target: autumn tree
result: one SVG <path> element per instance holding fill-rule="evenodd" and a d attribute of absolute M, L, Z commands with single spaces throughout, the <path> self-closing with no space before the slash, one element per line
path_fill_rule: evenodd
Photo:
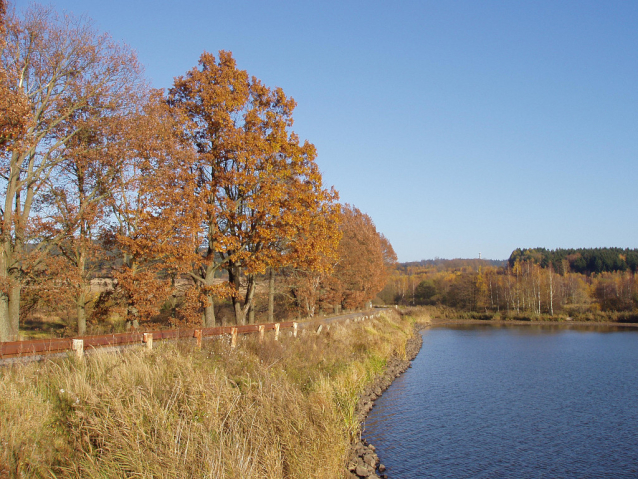
<path fill-rule="evenodd" d="M 26 10 L 22 19 L 13 14 L 7 19 L 2 60 L 2 69 L 6 75 L 5 83 L 13 95 L 23 95 L 28 103 L 30 112 L 23 132 L 10 148 L 1 150 L 0 176 L 4 197 L 1 213 L 0 304 L 0 339 L 5 340 L 17 337 L 19 325 L 19 312 L 21 285 L 24 278 L 23 261 L 27 253 L 40 248 L 41 244 L 35 243 L 27 249 L 27 232 L 35 207 L 47 208 L 38 202 L 67 158 L 68 145 L 86 131 L 86 125 L 95 123 L 99 118 L 111 116 L 128 101 L 130 89 L 135 87 L 140 71 L 135 55 L 127 48 L 113 42 L 108 35 L 96 33 L 89 22 L 66 15 L 60 16 L 48 8 L 35 5 Z"/>
<path fill-rule="evenodd" d="M 274 271 L 286 268 L 295 272 L 298 279 L 302 279 L 306 293 L 304 303 L 307 313 L 312 317 L 317 299 L 316 291 L 322 277 L 330 272 L 336 261 L 338 240 L 340 239 L 338 194 L 333 190 L 322 189 L 322 179 L 314 160 L 314 148 L 308 148 L 309 155 L 300 161 L 292 156 L 287 160 L 281 157 L 278 161 L 283 163 L 281 167 L 290 171 L 282 171 L 275 180 L 281 183 L 282 193 L 270 190 L 271 201 L 278 202 L 277 215 L 260 213 L 267 205 L 258 206 L 250 215 L 253 229 L 258 227 L 271 229 L 272 235 L 262 235 L 261 243 L 249 243 L 248 249 L 253 253 L 250 261 L 257 261 L 261 267 L 248 269 L 245 275 L 247 290 L 254 289 L 256 274 L 266 268 L 269 273 L 269 319 L 274 320 L 272 313 L 273 307 Z M 252 322 L 253 306 L 244 306 Z M 236 278 L 229 268 L 229 278 Z M 261 189 L 255 194 L 261 194 L 266 189 Z M 293 136 L 293 145 L 296 145 L 297 140 Z"/>
<path fill-rule="evenodd" d="M 197 174 L 193 196 L 184 199 L 199 216 L 199 245 L 194 253 L 190 275 L 200 289 L 206 326 L 215 323 L 213 303 L 217 288 L 214 278 L 217 271 L 224 268 L 228 273 L 236 322 L 243 325 L 254 300 L 255 276 L 277 263 L 278 252 L 274 246 L 292 242 L 323 201 L 329 200 L 329 194 L 322 189 L 321 176 L 314 161 L 316 154 L 314 146 L 308 142 L 300 143 L 299 138 L 290 130 L 295 102 L 279 88 L 271 89 L 238 68 L 230 53 L 221 51 L 218 59 L 208 53 L 202 54 L 198 67 L 178 78 L 169 93 L 169 104 L 182 122 L 185 136 L 197 152 L 189 168 Z"/>
<path fill-rule="evenodd" d="M 111 216 L 112 193 L 119 190 L 118 185 L 127 175 L 127 170 L 131 170 L 131 158 L 134 154 L 136 144 L 153 141 L 160 137 L 159 128 L 143 130 L 138 127 L 147 100 L 144 85 L 140 83 L 138 91 L 130 90 L 127 98 L 122 97 L 118 108 L 99 116 L 82 114 L 74 117 L 72 122 L 77 132 L 65 145 L 60 154 L 64 159 L 60 164 L 54 179 L 49 180 L 49 186 L 43 196 L 50 212 L 49 221 L 49 239 L 66 259 L 70 270 L 74 275 L 66 279 L 73 291 L 73 300 L 76 305 L 78 334 L 86 334 L 87 305 L 92 301 L 91 293 L 91 280 L 99 270 L 102 263 L 111 258 L 104 247 L 104 234 Z"/>
<path fill-rule="evenodd" d="M 296 306 L 309 317 L 313 317 L 318 303 L 326 299 L 323 283 L 332 272 L 339 259 L 338 246 L 342 236 L 340 228 L 341 209 L 340 204 L 335 202 L 337 196 L 333 193 L 326 197 L 324 201 L 315 204 L 316 208 L 305 211 L 312 214 L 310 220 L 299 224 L 299 229 L 293 239 L 272 249 L 277 255 L 276 260 L 271 263 L 270 272 L 274 271 L 275 267 L 284 267 L 284 273 L 286 280 L 286 288 L 290 293 Z M 274 291 L 274 277 L 273 273 L 269 277 L 269 321 L 272 321 L 272 314 Z"/>
<path fill-rule="evenodd" d="M 27 98 L 23 90 L 12 88 L 10 82 L 10 76 L 4 67 L 0 69 L 0 151 L 6 151 L 21 138 L 24 133 L 27 122 L 30 112 Z M 5 0 L 0 0 L 0 51 L 3 57 L 7 44 L 7 5 Z"/>
<path fill-rule="evenodd" d="M 396 261 L 396 255 L 387 239 L 378 233 L 371 218 L 353 206 L 347 205 L 342 207 L 341 218 L 341 225 L 342 237 L 339 244 L 339 259 L 330 278 L 326 282 L 332 293 L 332 301 L 346 308 L 352 308 L 362 306 L 365 302 L 374 298 L 384 287 L 390 274 L 391 268 Z"/>
<path fill-rule="evenodd" d="M 116 284 L 116 296 L 121 304 L 120 314 L 129 321 L 146 321 L 159 312 L 159 307 L 174 291 L 174 281 L 183 271 L 190 258 L 190 254 L 196 247 L 197 225 L 195 213 L 183 199 L 192 197 L 196 181 L 194 174 L 188 167 L 192 161 L 192 150 L 180 139 L 178 128 L 161 91 L 153 91 L 140 110 L 128 123 L 126 147 L 122 154 L 123 161 L 116 181 L 112 182 L 111 191 L 106 204 L 110 209 L 112 224 L 111 237 L 112 255 L 119 259 L 113 273 Z"/>

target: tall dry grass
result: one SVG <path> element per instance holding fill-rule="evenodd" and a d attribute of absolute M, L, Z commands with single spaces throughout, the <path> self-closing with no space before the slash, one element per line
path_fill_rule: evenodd
<path fill-rule="evenodd" d="M 319 335 L 307 332 L 296 339 L 284 333 L 278 342 L 270 335 L 261 344 L 256 336 L 245 336 L 234 351 L 225 339 L 207 340 L 201 350 L 189 343 L 156 344 L 154 351 L 130 350 L 119 353 L 96 352 L 82 360 L 69 359 L 0 369 L 0 477 L 70 477 L 93 478 L 129 477 L 274 478 L 342 478 L 349 442 L 359 431 L 354 412 L 359 392 L 384 366 L 389 357 L 405 355 L 405 344 L 412 332 L 411 321 L 396 314 L 358 323 L 333 327 Z"/>

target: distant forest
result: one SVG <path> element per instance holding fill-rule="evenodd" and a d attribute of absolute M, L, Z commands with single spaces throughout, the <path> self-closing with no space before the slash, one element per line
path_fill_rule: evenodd
<path fill-rule="evenodd" d="M 386 287 L 379 295 L 381 302 L 408 305 L 432 305 L 448 307 L 489 317 L 496 316 L 523 318 L 546 316 L 567 319 L 634 321 L 638 319 L 638 249 L 607 248 L 549 249 L 541 248 L 519 249 L 512 252 L 508 260 L 460 259 L 438 259 L 399 263 Z"/>
<path fill-rule="evenodd" d="M 446 259 L 437 258 L 411 262 L 398 263 L 397 269 L 406 271 L 411 267 L 434 267 L 441 270 L 450 269 L 460 269 L 466 267 L 490 266 L 499 267 L 503 267 L 507 264 L 507 260 L 477 259 Z"/>
<path fill-rule="evenodd" d="M 523 249 L 519 248 L 512 252 L 508 261 L 510 267 L 514 267 L 516 261 L 522 262 L 531 261 L 539 265 L 543 268 L 547 268 L 551 264 L 555 271 L 560 273 L 571 272 L 589 275 L 594 273 L 630 271 L 634 273 L 638 270 L 638 249 L 606 248 L 588 248 L 548 250 L 544 248 Z"/>

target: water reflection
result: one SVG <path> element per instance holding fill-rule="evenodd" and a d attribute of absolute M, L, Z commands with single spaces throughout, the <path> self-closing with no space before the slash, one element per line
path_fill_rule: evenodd
<path fill-rule="evenodd" d="M 545 323 L 531 322 L 526 324 L 525 322 L 510 323 L 506 322 L 491 322 L 487 323 L 471 322 L 452 322 L 432 325 L 431 329 L 442 328 L 456 330 L 489 330 L 502 329 L 509 330 L 523 334 L 529 334 L 535 332 L 543 333 L 571 331 L 582 332 L 596 332 L 600 333 L 638 331 L 638 324 L 616 325 L 612 325 L 605 323 Z"/>

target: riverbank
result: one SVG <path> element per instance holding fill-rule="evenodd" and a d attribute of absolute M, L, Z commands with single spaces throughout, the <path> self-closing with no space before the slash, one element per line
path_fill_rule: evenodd
<path fill-rule="evenodd" d="M 404 358 L 393 357 L 388 363 L 384 371 L 379 375 L 363 390 L 356 407 L 357 421 L 363 426 L 365 419 L 374 406 L 374 402 L 392 383 L 398 377 L 411 367 L 411 362 L 418 354 L 422 346 L 423 341 L 419 331 L 431 324 L 428 316 L 414 316 L 406 314 L 413 322 L 413 333 L 406 343 Z M 381 463 L 374 445 L 360 438 L 351 445 L 346 476 L 350 479 L 366 478 L 373 479 L 378 478 L 387 479 L 385 472 L 385 466 Z"/>
<path fill-rule="evenodd" d="M 241 337 L 233 350 L 227 337 L 205 341 L 201 349 L 192 342 L 157 343 L 152 350 L 129 350 L 113 353 L 97 352 L 81 360 L 71 357 L 23 365 L 13 365 L 0 369 L 0 477 L 122 477 L 309 478 L 342 478 L 352 441 L 360 437 L 359 398 L 369 396 L 367 385 L 384 370 L 396 370 L 397 360 L 408 357 L 413 318 L 390 312 L 383 316 L 362 321 L 325 325 L 319 334 L 310 329 L 296 338 L 286 331 L 276 341 L 270 332 L 261 343 L 256 335 Z"/>

